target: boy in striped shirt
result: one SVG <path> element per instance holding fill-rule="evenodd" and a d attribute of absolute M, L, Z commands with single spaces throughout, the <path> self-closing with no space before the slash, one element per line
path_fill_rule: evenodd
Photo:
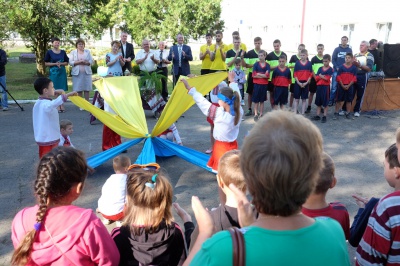
<path fill-rule="evenodd" d="M 373 210 L 369 219 L 367 227 L 357 249 L 356 258 L 356 265 L 399 265 L 400 263 L 400 203 L 400 166 L 397 147 L 400 147 L 400 131 L 398 128 L 397 133 L 397 143 L 390 146 L 385 152 L 384 169 L 384 176 L 389 185 L 394 188 L 394 192 L 388 194 L 380 199 L 380 200 Z"/>

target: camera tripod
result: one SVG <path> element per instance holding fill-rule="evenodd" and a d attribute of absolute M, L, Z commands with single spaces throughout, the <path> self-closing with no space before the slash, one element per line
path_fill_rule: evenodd
<path fill-rule="evenodd" d="M 7 94 L 8 92 L 8 94 L 15 102 L 21 110 L 22 111 L 24 111 L 23 107 L 19 105 L 17 101 L 15 99 L 11 94 L 1 82 L 0 83 L 0 84 L 4 91 L 5 90 Z"/>

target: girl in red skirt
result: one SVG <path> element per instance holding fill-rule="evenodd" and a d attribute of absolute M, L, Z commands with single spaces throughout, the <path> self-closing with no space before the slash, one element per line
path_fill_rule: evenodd
<path fill-rule="evenodd" d="M 217 172 L 219 160 L 222 155 L 229 150 L 238 149 L 238 145 L 236 140 L 239 132 L 239 128 L 243 111 L 240 105 L 240 95 L 235 91 L 228 87 L 224 88 L 221 88 L 218 94 L 219 103 L 219 107 L 213 105 L 203 97 L 203 95 L 196 91 L 196 89 L 191 87 L 185 79 L 180 80 L 184 83 L 189 95 L 193 96 L 194 100 L 203 113 L 214 122 L 214 127 L 213 136 L 215 141 L 212 154 L 207 164 L 208 167 L 212 168 L 213 172 Z"/>

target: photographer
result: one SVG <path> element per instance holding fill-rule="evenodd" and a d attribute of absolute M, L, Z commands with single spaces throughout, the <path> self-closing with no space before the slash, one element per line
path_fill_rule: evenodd
<path fill-rule="evenodd" d="M 6 77 L 5 66 L 7 63 L 7 57 L 6 52 L 2 49 L 0 49 L 0 84 L 1 82 L 0 89 L 1 94 L 2 92 L 1 102 L 1 106 L 4 112 L 8 110 L 8 100 L 6 88 Z"/>

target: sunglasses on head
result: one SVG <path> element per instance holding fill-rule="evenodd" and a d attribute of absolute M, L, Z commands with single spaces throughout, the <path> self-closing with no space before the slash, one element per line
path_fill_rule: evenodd
<path fill-rule="evenodd" d="M 146 170 L 150 170 L 155 171 L 159 170 L 160 167 L 159 164 L 155 163 L 150 163 L 148 164 L 133 164 L 128 167 L 128 171 L 131 170 L 139 169 Z"/>

